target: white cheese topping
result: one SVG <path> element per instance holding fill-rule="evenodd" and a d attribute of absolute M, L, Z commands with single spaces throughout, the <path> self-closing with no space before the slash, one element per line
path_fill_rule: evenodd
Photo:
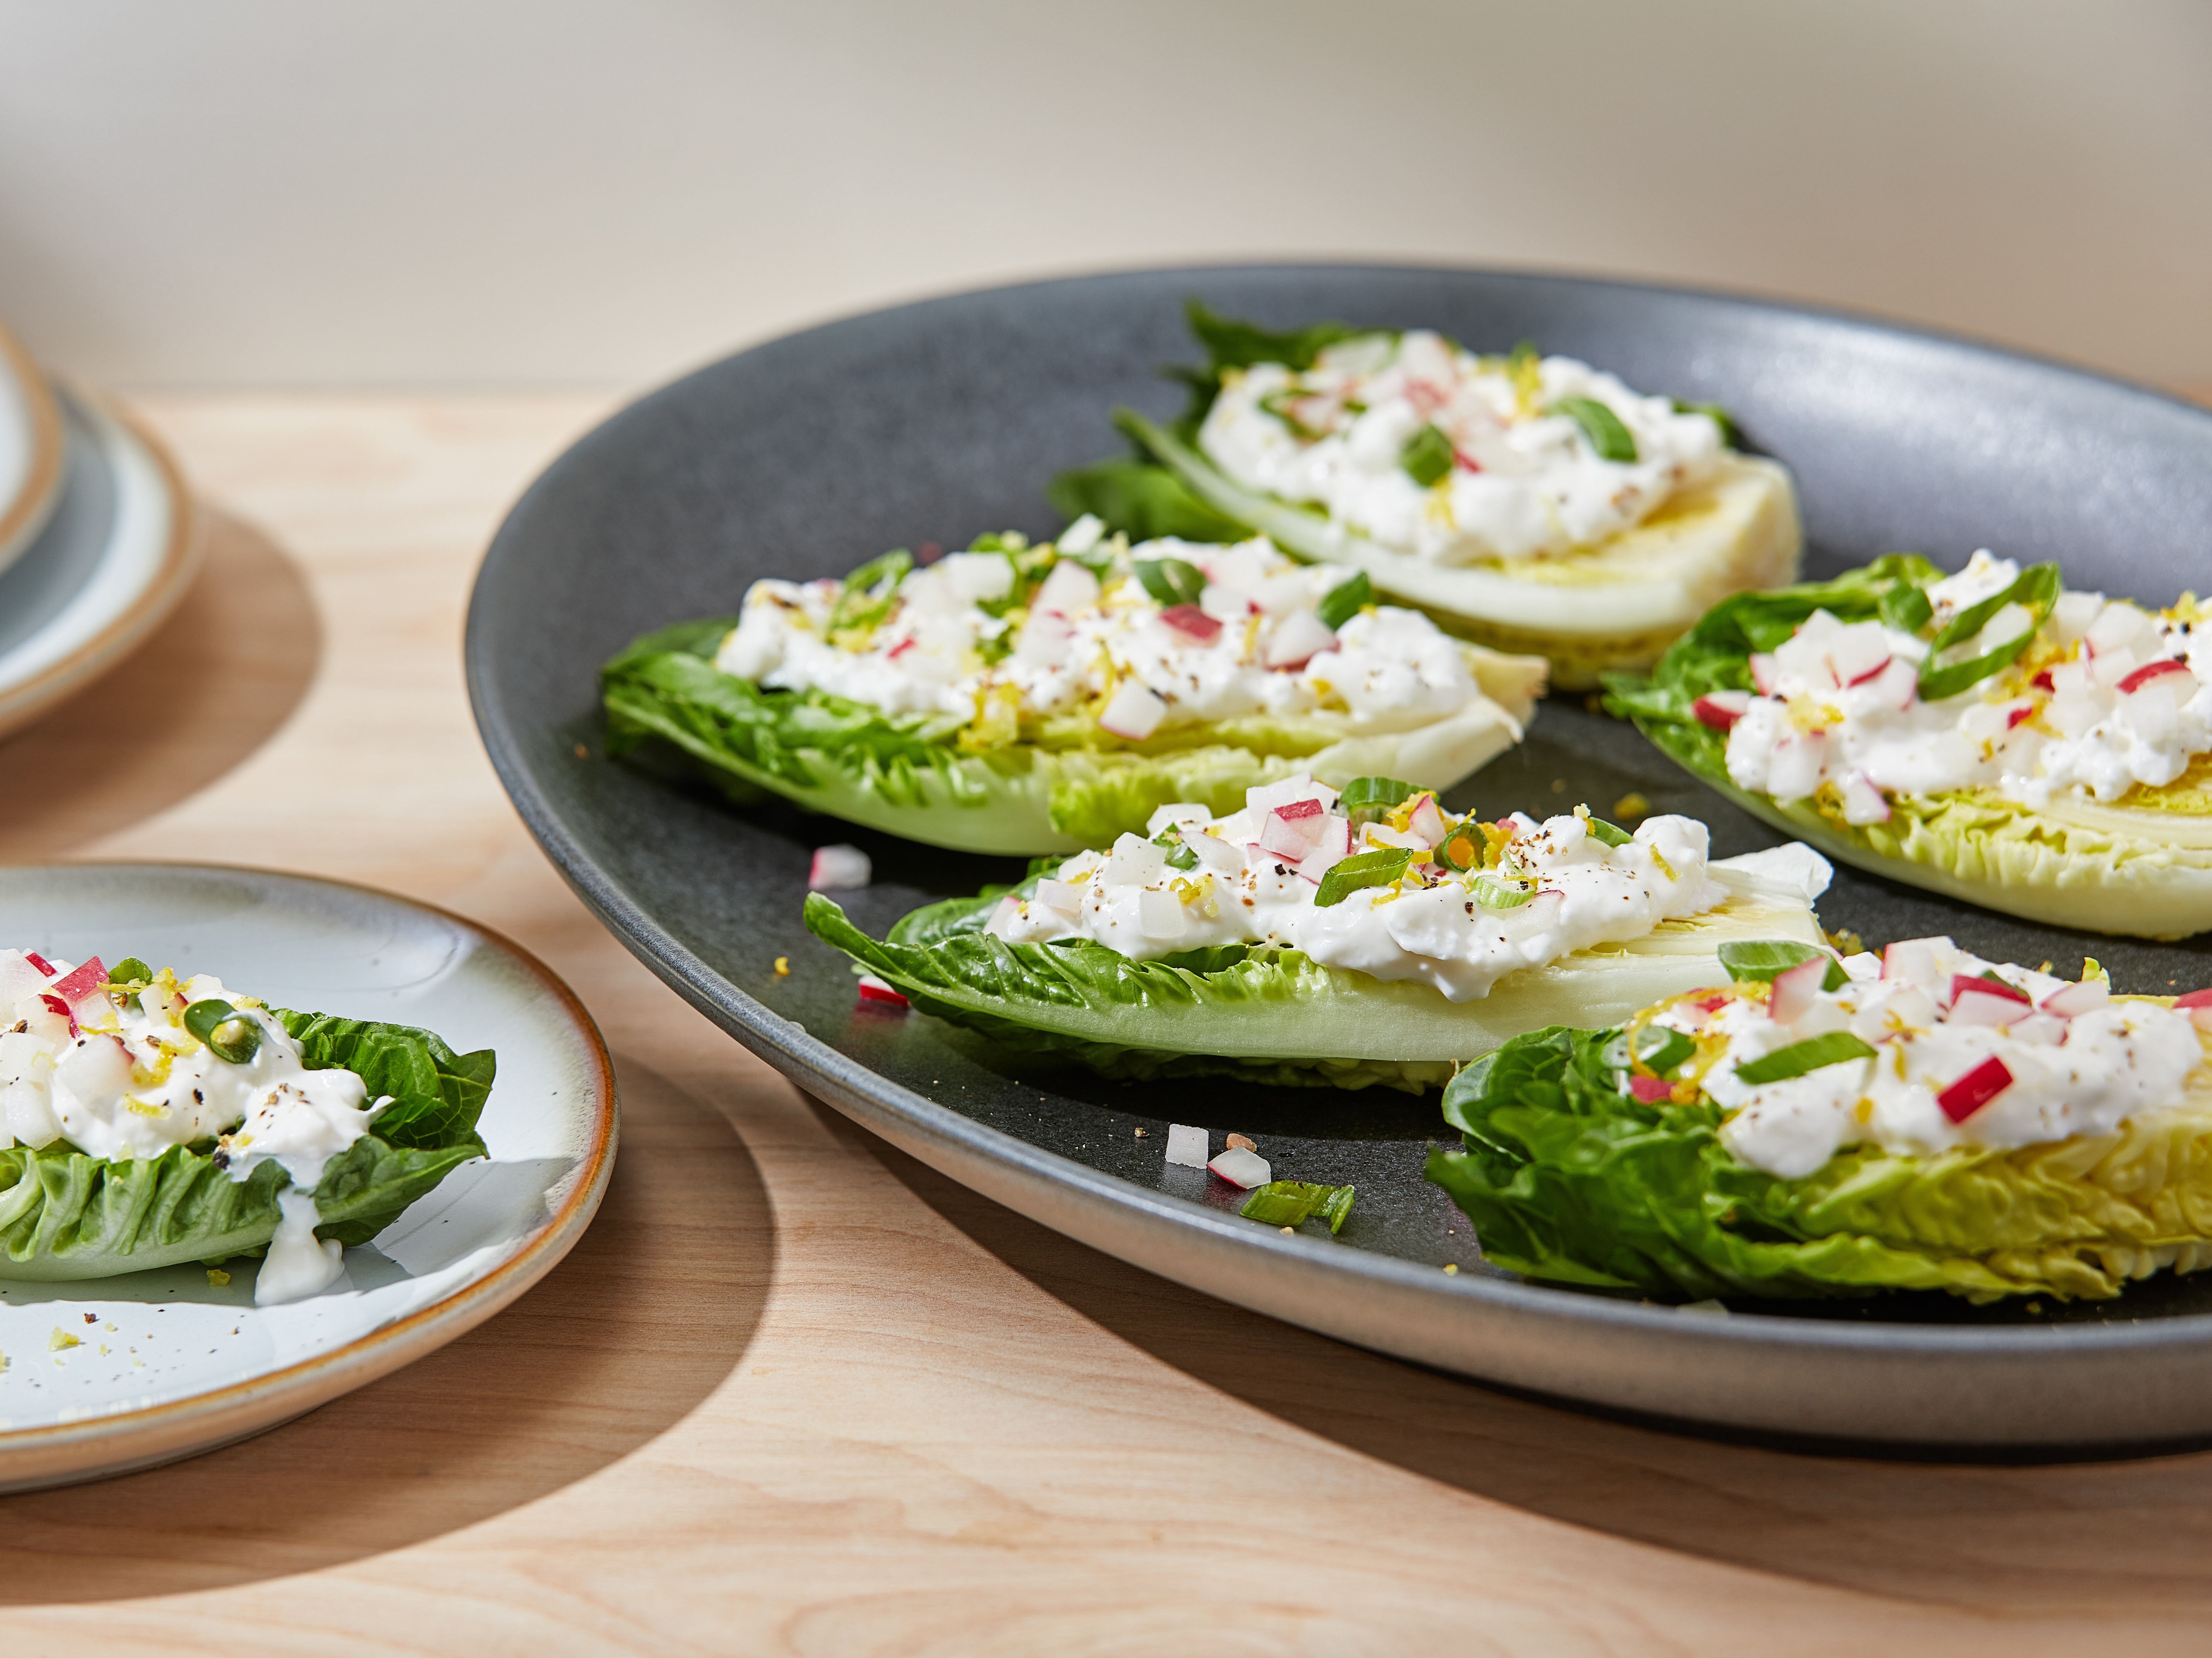
<path fill-rule="evenodd" d="M 1640 396 L 1614 377 L 1567 357 L 1480 358 L 1433 331 L 1364 335 L 1328 349 L 1303 373 L 1278 363 L 1227 372 L 1198 439 L 1204 452 L 1235 481 L 1295 502 L 1312 502 L 1385 547 L 1447 565 L 1555 556 L 1593 545 L 1638 523 L 1671 495 L 1709 474 L 1723 450 L 1719 426 L 1707 414 L 1679 412 L 1668 398 Z M 1633 442 L 1634 460 L 1606 460 L 1561 404 L 1587 398 L 1607 410 Z M 1408 446 L 1428 427 L 1441 435 L 1430 440 L 1430 483 L 1407 470 Z"/>
<path fill-rule="evenodd" d="M 257 1003 L 234 996 L 211 975 L 179 981 L 165 971 L 139 993 L 70 984 L 72 963 L 48 961 L 43 971 L 26 952 L 0 949 L 0 1150 L 20 1143 L 37 1150 L 62 1140 L 88 1156 L 106 1159 L 151 1159 L 173 1147 L 219 1139 L 218 1159 L 233 1181 L 244 1181 L 260 1162 L 276 1162 L 303 1192 L 319 1183 L 326 1163 L 368 1132 L 372 1115 L 362 1078 L 341 1068 L 308 1069 L 290 1035 Z M 244 1064 L 222 1060 L 184 1026 L 185 1007 L 207 999 L 228 1001 L 260 1029 L 260 1045 Z"/>
<path fill-rule="evenodd" d="M 1820 610 L 1771 654 L 1752 661 L 1758 694 L 1738 710 L 1709 697 L 1698 717 L 1728 727 L 1726 761 L 1732 781 L 1785 804 L 1817 795 L 1851 824 L 1881 823 L 1891 816 L 1889 798 L 1990 786 L 2033 808 L 2069 793 L 2114 802 L 2136 786 L 2171 784 L 2212 746 L 2212 634 L 2188 601 L 2159 615 L 2095 593 L 2065 592 L 2039 628 L 2031 610 L 2009 603 L 1990 617 L 1976 637 L 1945 652 L 1945 661 L 1988 655 L 2033 629 L 2036 636 L 2014 663 L 1955 695 L 1929 702 L 1918 695 L 1918 677 L 1929 650 L 1923 638 L 1873 619 L 1848 624 Z M 2011 586 L 2020 567 L 1981 550 L 1961 573 L 1929 586 L 1935 626 Z"/>
<path fill-rule="evenodd" d="M 2100 976 L 2077 984 L 2014 965 L 1994 965 L 1942 938 L 1923 938 L 1846 960 L 1849 981 L 1832 993 L 1817 987 L 1826 962 L 1814 963 L 1797 983 L 1692 994 L 1666 1007 L 1650 1023 L 1692 1035 L 1711 1064 L 1700 1080 L 1705 1093 L 1728 1113 L 1721 1139 L 1740 1161 L 1784 1179 L 1816 1171 L 1843 1146 L 1869 1140 L 1890 1152 L 1923 1157 L 1960 1146 L 2010 1148 L 2108 1132 L 2133 1116 L 2181 1105 L 2185 1080 L 2207 1063 L 2207 1052 L 2190 1015 L 2151 1001 L 2113 1000 Z M 1747 1084 L 1740 1068 L 1830 1033 L 1846 1033 L 1875 1050 L 1874 1058 L 1846 1056 L 1784 1078 Z"/>
<path fill-rule="evenodd" d="M 1582 948 L 1641 938 L 1662 920 L 1692 915 L 1723 904 L 1729 895 L 1707 872 L 1708 830 L 1701 822 L 1673 815 L 1648 818 L 1625 843 L 1611 846 L 1592 831 L 1586 812 L 1538 822 L 1521 814 L 1489 826 L 1446 815 L 1425 791 L 1411 797 L 1377 821 L 1355 826 L 1335 790 L 1303 776 L 1249 790 L 1244 810 L 1217 819 L 1195 805 L 1163 807 L 1149 826 L 1177 846 L 1124 834 L 1109 853 L 1085 852 L 1069 860 L 1028 900 L 1004 899 L 988 930 L 1015 944 L 1086 938 L 1137 960 L 1230 943 L 1295 947 L 1322 964 L 1428 984 L 1455 1002 L 1482 998 L 1504 974 L 1545 964 Z M 1349 856 L 1387 853 L 1398 847 L 1409 853 L 1401 874 L 1321 905 L 1323 878 Z M 1191 867 L 1170 863 L 1180 852 Z"/>
<path fill-rule="evenodd" d="M 1053 546 L 1031 548 L 1009 537 L 1009 551 L 954 553 L 905 575 L 878 618 L 843 626 L 843 583 L 757 580 L 714 661 L 724 671 L 772 689 L 817 689 L 897 714 L 942 717 L 945 728 L 1007 742 L 1035 721 L 1091 713 L 1107 733 L 1136 742 L 1181 726 L 1255 717 L 1330 714 L 1359 732 L 1403 732 L 1461 712 L 1482 697 L 1467 651 L 1418 611 L 1368 604 L 1333 629 L 1320 621 L 1316 607 L 1353 573 L 1289 561 L 1262 537 L 1227 547 L 1161 539 L 1129 549 L 1118 537 L 1101 546 L 1096 519 L 1083 519 Z M 1163 605 L 1136 575 L 1137 563 L 1174 560 L 1191 568 L 1206 583 L 1195 603 Z"/>

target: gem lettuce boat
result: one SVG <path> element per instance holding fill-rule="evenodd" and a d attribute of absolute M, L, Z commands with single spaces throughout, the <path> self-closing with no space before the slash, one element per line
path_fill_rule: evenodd
<path fill-rule="evenodd" d="M 183 979 L 131 958 L 108 970 L 96 957 L 80 966 L 0 949 L 0 1010 L 9 1011 L 0 1042 L 0 1279 L 79 1280 L 263 1253 L 255 1298 L 262 1305 L 315 1293 L 337 1279 L 342 1248 L 368 1242 L 462 1163 L 487 1155 L 474 1127 L 495 1074 L 490 1050 L 459 1056 L 435 1035 L 412 1028 L 270 1008 L 204 974 Z"/>
<path fill-rule="evenodd" d="M 1135 548 L 1085 518 L 1050 544 L 995 535 L 925 567 L 895 551 L 837 581 L 754 583 L 738 616 L 680 626 L 640 640 L 602 672 L 611 754 L 622 755 L 652 739 L 671 744 L 740 801 L 769 790 L 812 810 L 931 844 L 995 853 L 1069 853 L 1141 828 L 1160 805 L 1188 800 L 1231 810 L 1253 786 L 1304 773 L 1340 782 L 1382 770 L 1447 788 L 1520 739 L 1544 682 L 1544 665 L 1448 638 L 1419 613 L 1374 603 L 1364 574 L 1286 561 L 1263 539 L 1224 545 L 1158 539 Z"/>
<path fill-rule="evenodd" d="M 1576 1016 L 1623 1017 L 1661 993 L 1728 981 L 1715 952 L 1729 938 L 1822 937 L 1808 905 L 1828 878 L 1826 864 L 1801 847 L 1708 865 L 1705 826 L 1680 817 L 1647 819 L 1632 835 L 1582 811 L 1540 823 L 1522 815 L 1488 823 L 1443 812 L 1432 793 L 1393 779 L 1357 779 L 1341 793 L 1303 777 L 1252 789 L 1242 810 L 1220 818 L 1192 803 L 1163 808 L 1150 839 L 1124 835 L 1111 850 L 1046 864 L 1016 889 L 931 905 L 901 920 L 881 943 L 860 932 L 826 896 L 809 896 L 807 926 L 924 1011 L 981 1032 L 1009 1053 L 1068 1058 L 1109 1076 L 1139 1078 L 1221 1072 L 1275 1085 L 1392 1086 L 1419 1092 L 1518 1032 Z"/>
<path fill-rule="evenodd" d="M 1380 592 L 1423 609 L 1452 631 L 1502 649 L 1544 654 L 1561 687 L 1591 687 L 1605 670 L 1649 665 L 1666 645 L 1727 593 L 1781 584 L 1795 576 L 1802 541 L 1792 483 L 1785 468 L 1731 450 L 1726 416 L 1641 394 L 1587 364 L 1521 348 L 1506 356 L 1479 356 L 1437 332 L 1358 331 L 1329 323 L 1282 335 L 1215 317 L 1194 301 L 1189 317 L 1209 361 L 1181 374 L 1194 388 L 1190 410 L 1170 428 L 1121 410 L 1115 420 L 1146 458 L 1063 475 L 1051 492 L 1064 512 L 1090 511 L 1132 532 L 1224 538 L 1257 531 L 1290 555 L 1360 568 Z"/>
<path fill-rule="evenodd" d="M 1444 1113 L 1466 1149 L 1431 1151 L 1427 1171 L 1472 1220 L 1486 1260 L 1535 1278 L 1669 1297 L 1826 1297 L 1937 1289 L 1982 1302 L 2023 1293 L 2101 1299 L 2160 1269 L 2190 1272 L 2212 1264 L 2212 991 L 2174 998 L 2116 997 L 2093 961 L 2078 983 L 1981 959 L 1935 938 L 1846 959 L 1781 946 L 1723 950 L 1738 976 L 1729 988 L 1669 999 L 1614 1029 L 1552 1029 L 1522 1035 L 1462 1072 L 1445 1092 Z"/>
<path fill-rule="evenodd" d="M 1667 654 L 1649 680 L 1613 678 L 1608 702 L 1686 768 L 1763 818 L 1844 862 L 2027 919 L 2097 932 L 2173 939 L 2212 928 L 2212 631 L 2193 596 L 2161 612 L 2063 588 L 2057 565 L 2022 568 L 1983 551 L 1950 577 L 1917 556 L 1895 555 L 1832 580 L 1726 600 Z"/>

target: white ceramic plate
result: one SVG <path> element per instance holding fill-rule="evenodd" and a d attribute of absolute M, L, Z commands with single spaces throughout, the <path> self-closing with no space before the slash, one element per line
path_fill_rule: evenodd
<path fill-rule="evenodd" d="M 3 571 L 26 551 L 50 519 L 62 489 L 65 441 L 62 418 L 52 392 L 29 355 L 12 336 L 0 329 L 0 571 Z"/>
<path fill-rule="evenodd" d="M 27 723 L 118 665 L 148 637 L 182 598 L 198 563 L 198 544 L 191 498 L 173 461 L 153 439 L 91 401 L 64 391 L 60 407 L 68 430 L 66 480 L 59 502 L 35 540 L 0 575 L 0 736 Z"/>
<path fill-rule="evenodd" d="M 221 1287 L 198 1266 L 74 1284 L 0 1283 L 0 1492 L 98 1477 L 197 1454 L 277 1424 L 422 1357 L 492 1315 L 538 1280 L 571 1248 L 596 1210 L 612 1166 L 617 1108 L 610 1058 L 586 1012 L 563 984 L 519 947 L 454 915 L 367 889 L 246 869 L 160 865 L 79 865 L 0 870 L 0 941 L 78 961 L 94 953 L 209 971 L 283 1006 L 414 1024 L 435 1030 L 458 1050 L 496 1049 L 497 1076 L 478 1127 L 492 1156 L 459 1169 L 368 1245 L 346 1251 L 344 1277 L 320 1296 L 265 1309 L 252 1305 L 254 1265 L 236 1261 Z"/>

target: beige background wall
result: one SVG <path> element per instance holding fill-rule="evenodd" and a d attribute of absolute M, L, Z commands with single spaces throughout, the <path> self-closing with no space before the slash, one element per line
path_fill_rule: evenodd
<path fill-rule="evenodd" d="M 1586 1 L 1504 5 L 1474 0 L 1121 0 L 1081 7 L 1020 0 L 824 0 L 807 5 L 667 0 L 0 0 L 0 311 L 53 363 L 119 384 L 637 384 L 793 325 L 896 298 L 1012 277 L 1144 262 L 1285 254 L 1507 262 L 1723 283 L 1883 310 L 2163 380 L 2212 377 L 2212 6 L 2193 0 Z"/>

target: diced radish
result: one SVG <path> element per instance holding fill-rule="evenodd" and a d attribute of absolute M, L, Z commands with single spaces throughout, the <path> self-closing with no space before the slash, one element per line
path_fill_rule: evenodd
<path fill-rule="evenodd" d="M 1209 1139 L 1207 1131 L 1202 1127 L 1174 1124 L 1170 1127 L 1165 1159 L 1168 1163 L 1194 1168 L 1206 1168 L 1208 1159 Z"/>
<path fill-rule="evenodd" d="M 1909 710 L 1918 699 L 1918 670 L 1913 663 L 1901 657 L 1893 657 L 1877 677 L 1875 686 L 1886 703 L 1901 711 Z"/>
<path fill-rule="evenodd" d="M 1827 746 L 1825 729 L 1785 736 L 1777 743 L 1768 762 L 1768 792 L 1778 802 L 1787 803 L 1814 794 L 1824 779 Z"/>
<path fill-rule="evenodd" d="M 73 1005 L 85 999 L 95 990 L 106 985 L 108 978 L 107 969 L 95 955 L 52 986 L 52 993 Z"/>
<path fill-rule="evenodd" d="M 1826 652 L 1828 669 L 1838 686 L 1850 686 L 1874 678 L 1882 671 L 1892 654 L 1885 629 L 1878 621 L 1843 626 L 1832 635 Z"/>
<path fill-rule="evenodd" d="M 1863 770 L 1854 770 L 1844 780 L 1842 790 L 1844 817 L 1848 824 L 1863 825 L 1888 822 L 1893 815 L 1888 799 Z"/>
<path fill-rule="evenodd" d="M 1424 795 L 1408 818 L 1407 829 L 1430 847 L 1434 847 L 1444 838 L 1448 826 L 1433 795 Z"/>
<path fill-rule="evenodd" d="M 1032 613 L 1024 626 L 1012 659 L 1022 666 L 1042 668 L 1054 666 L 1065 659 L 1076 637 L 1073 623 L 1057 613 Z M 903 645 L 890 653 L 895 658 L 907 647 Z"/>
<path fill-rule="evenodd" d="M 2046 668 L 2037 674 L 2031 682 L 2032 688 L 2047 693 L 2051 692 L 2056 689 L 2051 671 Z"/>
<path fill-rule="evenodd" d="M 1139 931 L 1149 942 L 1172 943 L 1181 939 L 1186 932 L 1188 919 L 1181 897 L 1170 891 L 1142 890 L 1138 896 L 1138 916 Z"/>
<path fill-rule="evenodd" d="M 2096 978 L 2064 986 L 2045 999 L 2040 1006 L 2041 1011 L 2063 1019 L 2069 1019 L 2098 1011 L 2108 1005 L 2110 998 L 2109 981 Z"/>
<path fill-rule="evenodd" d="M 26 951 L 23 957 L 46 978 L 50 980 L 58 976 L 58 971 L 47 960 L 34 951 Z"/>
<path fill-rule="evenodd" d="M 1316 849 L 1327 817 L 1319 811 L 1317 802 L 1305 801 L 1272 810 L 1263 822 L 1257 843 L 1266 853 L 1295 863 L 1302 861 Z M 1300 811 L 1301 806 L 1313 810 Z"/>
<path fill-rule="evenodd" d="M 1886 653 L 1879 661 L 1843 682 L 1847 688 L 1859 685 L 1875 679 L 1882 675 L 1893 659 Z"/>
<path fill-rule="evenodd" d="M 1961 995 L 1969 992 L 1996 996 L 2023 1006 L 2032 1005 L 2032 999 L 2026 993 L 2009 984 L 1988 978 L 1954 973 L 1950 986 L 1950 995 L 1954 1005 Z"/>
<path fill-rule="evenodd" d="M 2037 1045 L 2058 1045 L 2065 1040 L 2069 1028 L 2066 1021 L 2045 1013 L 2033 1012 L 2008 1026 L 2008 1032 L 2014 1040 Z"/>
<path fill-rule="evenodd" d="M 2174 1005 L 2177 1010 L 2186 1013 L 2200 1029 L 2212 1031 L 2212 989 L 2205 989 L 2187 993 L 2176 999 Z"/>
<path fill-rule="evenodd" d="M 1794 1023 L 1814 1007 L 1831 962 L 1825 957 L 1817 957 L 1778 974 L 1772 981 L 1769 1005 L 1770 1017 L 1784 1026 Z"/>
<path fill-rule="evenodd" d="M 1264 665 L 1270 669 L 1290 671 L 1303 667 L 1313 656 L 1334 647 L 1337 636 L 1309 609 L 1295 611 L 1276 625 L 1261 656 Z"/>
<path fill-rule="evenodd" d="M 1218 873 L 1232 874 L 1241 872 L 1245 864 L 1242 849 L 1222 837 L 1194 830 L 1185 832 L 1184 843 L 1206 867 Z"/>
<path fill-rule="evenodd" d="M 1321 833 L 1312 849 L 1297 865 L 1297 872 L 1304 878 L 1317 884 L 1328 870 L 1351 854 L 1351 825 L 1348 818 L 1332 817 L 1324 820 Z"/>
<path fill-rule="evenodd" d="M 2025 998 L 2017 999 L 1996 993 L 1998 987 L 1983 981 L 1974 981 L 1967 987 L 1958 992 L 1946 1016 L 1947 1022 L 1954 1025 L 2008 1027 L 2032 1015 L 2033 1008 Z"/>
<path fill-rule="evenodd" d="M 47 1011 L 67 1023 L 69 1034 L 73 1037 L 79 1034 L 80 1028 L 69 1004 L 58 995 L 49 993 L 41 993 L 39 1000 Z"/>
<path fill-rule="evenodd" d="M 1717 993 L 1700 999 L 1692 1005 L 1700 1012 L 1709 1016 L 1727 1005 L 1734 999 L 1727 995 Z"/>
<path fill-rule="evenodd" d="M 1722 732 L 1729 731 L 1748 709 L 1752 694 L 1735 689 L 1720 689 L 1702 695 L 1692 704 L 1693 717 L 1701 723 Z"/>
<path fill-rule="evenodd" d="M 125 1091 L 131 1084 L 132 1061 L 130 1051 L 118 1037 L 105 1035 L 94 1036 L 70 1053 L 56 1067 L 55 1076 L 78 1100 L 98 1108 Z"/>
<path fill-rule="evenodd" d="M 1765 695 L 1773 695 L 1781 676 L 1775 658 L 1771 653 L 1753 653 L 1749 659 L 1749 668 L 1759 694 Z"/>
<path fill-rule="evenodd" d="M 861 975 L 858 981 L 858 994 L 860 1004 L 889 1007 L 905 1008 L 910 1005 L 908 999 L 879 978 L 868 975 Z"/>
<path fill-rule="evenodd" d="M 1073 615 L 1097 604 L 1101 588 L 1094 574 L 1071 557 L 1057 561 L 1030 601 L 1031 623 L 1039 614 Z M 1062 537 L 1061 549 L 1067 551 L 1066 537 Z"/>
<path fill-rule="evenodd" d="M 2000 1059 L 1991 1055 L 1937 1094 L 1937 1104 L 1954 1125 L 1963 1121 L 2008 1088 L 2014 1078 Z"/>
<path fill-rule="evenodd" d="M 1103 884 L 1146 886 L 1162 878 L 1166 869 L 1166 848 L 1142 837 L 1125 833 L 1118 837 L 1099 875 Z"/>
<path fill-rule="evenodd" d="M 994 935 L 1003 937 L 1006 930 L 1019 915 L 1022 907 L 1021 902 L 1009 894 L 1000 897 L 986 924 L 986 930 Z"/>
<path fill-rule="evenodd" d="M 1227 1150 L 1211 1159 L 1206 1166 L 1217 1177 L 1246 1190 L 1267 1184 L 1272 1177 L 1270 1163 L 1253 1151 L 1240 1147 Z"/>
<path fill-rule="evenodd" d="M 1212 644 L 1223 632 L 1223 623 L 1194 604 L 1179 604 L 1163 610 L 1159 619 L 1167 628 L 1193 642 L 1202 645 Z"/>
<path fill-rule="evenodd" d="M 1052 914 L 1072 920 L 1080 914 L 1085 890 L 1083 887 L 1050 878 L 1039 880 L 1034 890 L 1033 902 Z"/>
<path fill-rule="evenodd" d="M 809 890 L 818 891 L 851 890 L 866 888 L 872 883 L 872 867 L 869 854 L 853 846 L 842 843 L 817 848 L 812 855 L 809 878 Z"/>
<path fill-rule="evenodd" d="M 1276 808 L 1304 800 L 1319 800 L 1325 811 L 1340 799 L 1335 790 L 1315 780 L 1310 774 L 1304 773 L 1262 785 L 1255 785 L 1246 791 L 1246 811 L 1261 815 Z"/>
<path fill-rule="evenodd" d="M 2154 630 L 2150 616 L 2139 608 L 2124 601 L 2108 601 L 2087 631 L 2087 643 L 2094 653 L 2101 655 L 2135 644 Z"/>
<path fill-rule="evenodd" d="M 2034 706 L 2031 703 L 2024 702 L 2014 706 L 2009 711 L 2007 720 L 2007 729 L 2011 730 L 2034 716 Z"/>
<path fill-rule="evenodd" d="M 1937 950 L 1949 941 L 1942 938 L 1931 938 L 1893 942 L 1884 948 L 1881 978 L 1917 983 L 1933 990 L 1940 984 Z"/>
<path fill-rule="evenodd" d="M 1656 1103 L 1671 1099 L 1673 1084 L 1656 1076 L 1631 1075 L 1628 1084 L 1632 1096 L 1640 1102 Z"/>
<path fill-rule="evenodd" d="M 1286 803 L 1275 808 L 1275 813 L 1287 821 L 1296 821 L 1313 818 L 1323 815 L 1325 809 L 1317 799 L 1304 799 Z"/>
<path fill-rule="evenodd" d="M 1099 714 L 1100 727 L 1110 734 L 1131 741 L 1144 741 L 1154 734 L 1164 719 L 1168 706 L 1161 697 L 1137 679 L 1124 679 Z"/>
<path fill-rule="evenodd" d="M 52 975 L 33 966 L 30 958 L 21 951 L 0 949 L 0 1012 L 3 1012 L 20 1000 L 44 991 Z"/>

